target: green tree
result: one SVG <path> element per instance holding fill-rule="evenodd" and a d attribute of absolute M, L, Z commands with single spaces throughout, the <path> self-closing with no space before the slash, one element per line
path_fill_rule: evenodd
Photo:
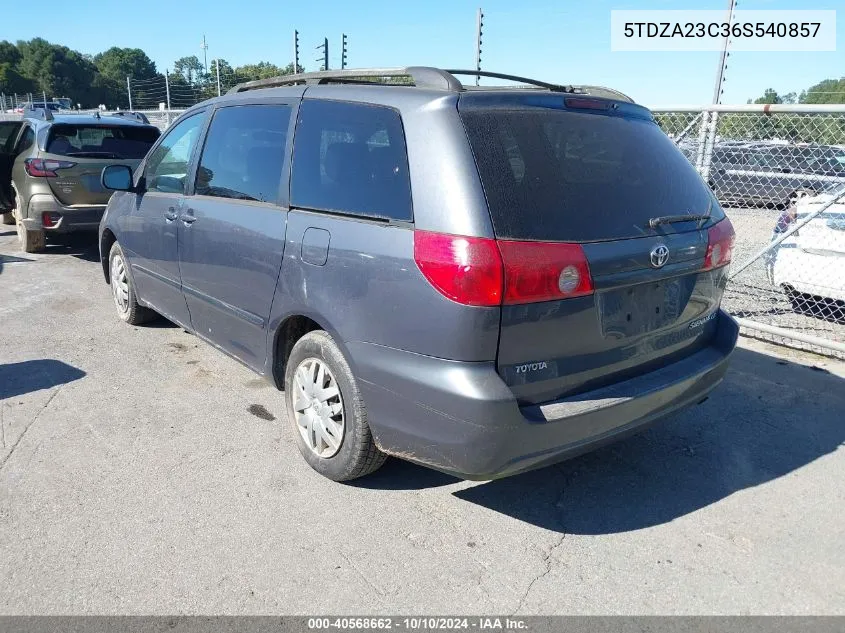
<path fill-rule="evenodd" d="M 204 72 L 204 68 L 198 57 L 193 55 L 180 58 L 174 62 L 174 72 L 184 77 L 188 84 L 199 83 L 203 78 Z"/>
<path fill-rule="evenodd" d="M 845 103 L 845 77 L 838 79 L 827 79 L 817 84 L 802 92 L 799 98 L 799 103 L 814 104 L 838 104 Z"/>
<path fill-rule="evenodd" d="M 759 98 L 754 101 L 755 104 L 778 104 L 783 103 L 782 99 L 774 89 L 768 87 L 765 91 L 763 96 Z"/>
<path fill-rule="evenodd" d="M 93 57 L 93 62 L 101 75 L 116 82 L 124 82 L 127 76 L 137 80 L 146 80 L 153 79 L 159 76 L 154 63 L 143 50 L 136 48 L 126 48 L 113 47 Z"/>

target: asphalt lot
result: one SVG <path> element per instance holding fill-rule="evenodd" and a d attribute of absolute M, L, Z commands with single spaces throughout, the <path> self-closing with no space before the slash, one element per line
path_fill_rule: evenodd
<path fill-rule="evenodd" d="M 12 227 L 0 227 L 0 511 L 0 614 L 382 613 L 845 614 L 845 381 L 845 364 L 747 342 L 736 353 L 728 378 L 707 402 L 633 438 L 555 467 L 492 483 L 464 482 L 393 459 L 378 474 L 350 486 L 323 480 L 300 460 L 279 393 L 246 369 L 164 320 L 145 327 L 129 327 L 116 318 L 91 239 L 73 240 L 35 256 L 18 253 Z"/>

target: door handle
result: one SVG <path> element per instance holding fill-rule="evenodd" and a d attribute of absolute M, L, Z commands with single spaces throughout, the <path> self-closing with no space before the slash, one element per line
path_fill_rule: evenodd
<path fill-rule="evenodd" d="M 164 215 L 166 222 L 171 222 L 177 219 L 177 212 L 175 207 L 169 207 Z"/>
<path fill-rule="evenodd" d="M 194 214 L 193 209 L 189 208 L 182 214 L 181 219 L 184 225 L 188 226 L 195 222 L 197 218 Z"/>

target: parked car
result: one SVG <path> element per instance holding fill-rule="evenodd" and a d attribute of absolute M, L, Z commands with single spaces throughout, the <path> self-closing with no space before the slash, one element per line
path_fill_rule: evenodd
<path fill-rule="evenodd" d="M 288 416 L 300 453 L 315 470 L 334 480 L 350 480 L 376 470 L 390 454 L 466 478 L 488 480 L 552 463 L 627 435 L 704 398 L 722 379 L 739 330 L 720 308 L 735 231 L 707 186 L 645 109 L 614 91 L 566 87 L 513 77 L 536 88 L 466 90 L 451 71 L 420 68 L 311 73 L 246 84 L 186 111 L 166 132 L 134 173 L 127 165 L 106 167 L 103 184 L 116 191 L 100 224 L 100 258 L 120 318 L 135 325 L 161 314 L 262 374 L 284 393 Z M 374 76 L 411 77 L 411 85 L 366 84 Z"/>
<path fill-rule="evenodd" d="M 834 204 L 780 243 L 769 256 L 767 267 L 771 283 L 784 291 L 795 311 L 825 317 L 832 317 L 845 323 L 845 201 Z M 829 202 L 832 194 L 801 198 L 796 205 L 782 214 L 773 232 L 773 240 L 805 219 L 824 204 Z"/>
<path fill-rule="evenodd" d="M 711 186 L 721 202 L 736 205 L 770 205 L 787 208 L 803 196 L 815 194 L 845 182 L 845 163 L 839 160 L 842 151 L 829 146 L 749 142 L 742 144 L 719 143 L 714 150 L 709 178 Z"/>
<path fill-rule="evenodd" d="M 119 164 L 134 169 L 160 135 L 159 130 L 140 116 L 107 117 L 75 115 L 54 115 L 47 109 L 28 110 L 25 117 L 18 121 L 0 121 L 0 155 L 0 209 L 4 224 L 16 224 L 21 248 L 27 252 L 36 252 L 44 247 L 46 235 L 88 230 L 96 231 L 111 193 L 101 185 L 100 176 L 104 166 Z"/>

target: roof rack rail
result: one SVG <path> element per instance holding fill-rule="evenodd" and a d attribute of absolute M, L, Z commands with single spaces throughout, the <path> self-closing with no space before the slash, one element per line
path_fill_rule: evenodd
<path fill-rule="evenodd" d="M 111 116 L 117 116 L 127 118 L 133 118 L 138 121 L 145 124 L 150 124 L 149 120 L 143 113 L 131 111 L 118 111 L 111 113 Z"/>
<path fill-rule="evenodd" d="M 388 77 L 392 78 L 401 77 L 410 77 L 416 87 L 453 91 L 459 91 L 463 88 L 461 84 L 454 76 L 443 70 L 431 67 L 410 66 L 406 67 L 351 69 L 321 71 L 288 75 L 238 84 L 226 93 L 234 94 L 250 90 L 303 84 L 308 85 L 317 85 L 348 80 L 362 80 Z"/>
<path fill-rule="evenodd" d="M 48 107 L 41 108 L 39 107 L 27 106 L 24 112 L 24 116 L 39 118 L 46 121 L 52 121 L 54 118 L 52 113 Z"/>
<path fill-rule="evenodd" d="M 560 85 L 524 77 L 520 76 L 488 71 L 451 69 L 446 72 L 452 75 L 463 75 L 503 79 L 533 86 L 544 88 L 552 91 L 572 93 L 577 92 L 577 87 L 566 85 Z"/>
<path fill-rule="evenodd" d="M 376 83 L 370 80 L 377 78 L 409 77 L 417 87 L 457 92 L 473 87 L 465 87 L 455 75 L 496 78 L 521 83 L 525 87 L 537 87 L 552 91 L 574 94 L 586 94 L 608 98 L 619 99 L 633 103 L 632 99 L 623 93 L 612 89 L 599 86 L 560 85 L 515 75 L 479 70 L 445 70 L 433 67 L 417 66 L 404 67 L 331 70 L 295 74 L 241 83 L 228 90 L 227 95 L 258 89 L 297 85 L 318 85 L 332 83 L 352 83 L 357 84 Z"/>

